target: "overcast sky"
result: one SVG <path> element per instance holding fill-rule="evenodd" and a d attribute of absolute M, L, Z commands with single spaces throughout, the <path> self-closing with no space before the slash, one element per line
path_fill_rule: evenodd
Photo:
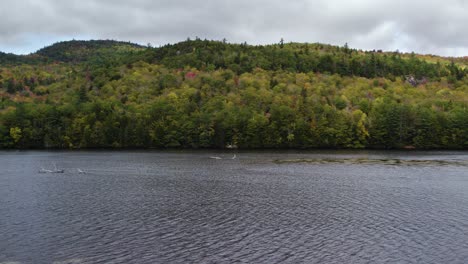
<path fill-rule="evenodd" d="M 368 49 L 398 50 L 407 52 L 428 53 L 449 56 L 468 56 L 468 0 L 203 0 L 199 1 L 191 0 L 0 0 L 0 51 L 25 54 L 58 41 L 76 39 L 112 39 L 128 41 L 144 44 L 150 43 L 154 46 L 176 42 L 195 37 L 220 40 L 225 38 L 230 42 L 245 42 L 253 44 L 277 43 L 282 37 L 287 42 L 317 42 L 341 45 L 347 43 L 351 48 Z"/>

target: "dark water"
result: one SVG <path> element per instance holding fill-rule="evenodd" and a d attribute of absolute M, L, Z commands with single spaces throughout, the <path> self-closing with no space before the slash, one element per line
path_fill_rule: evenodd
<path fill-rule="evenodd" d="M 283 263 L 468 263 L 468 152 L 276 152 L 238 153 L 235 160 L 230 153 L 188 152 L 0 152 L 0 263 Z M 38 173 L 39 168 L 52 169 L 54 164 L 66 171 L 62 174 Z M 221 156 L 221 160 L 209 159 L 214 155 Z M 88 173 L 79 175 L 78 168 Z"/>

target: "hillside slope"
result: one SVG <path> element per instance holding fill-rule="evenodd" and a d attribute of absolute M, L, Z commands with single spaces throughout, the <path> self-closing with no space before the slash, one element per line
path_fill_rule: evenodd
<path fill-rule="evenodd" d="M 125 42 L 99 40 L 95 41 L 70 41 L 58 43 L 26 56 L 0 53 L 0 148 L 96 148 L 101 147 L 124 148 L 132 147 L 147 148 L 223 148 L 227 145 L 236 145 L 242 148 L 434 148 L 468 149 L 468 72 L 465 59 L 382 51 L 369 52 L 322 44 L 294 43 L 259 46 L 226 43 L 217 41 L 191 40 L 156 48 L 147 47 Z"/>
<path fill-rule="evenodd" d="M 80 41 L 74 40 L 72 41 L 68 41 L 60 42 L 50 46 L 38 50 L 35 54 L 43 56 L 55 61 L 66 62 L 80 62 L 94 60 L 101 58 L 115 57 L 132 55 L 132 54 L 145 49 L 145 47 L 133 43 L 109 40 L 100 40 Z"/>

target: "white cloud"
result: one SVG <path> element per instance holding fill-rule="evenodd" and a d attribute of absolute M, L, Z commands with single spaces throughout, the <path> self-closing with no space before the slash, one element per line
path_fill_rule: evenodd
<path fill-rule="evenodd" d="M 468 35 L 465 30 L 468 23 L 468 1 L 464 0 L 384 0 L 380 1 L 364 0 L 299 0 L 286 2 L 279 0 L 206 0 L 202 1 L 176 0 L 135 0 L 131 1 L 117 0 L 2 0 L 2 6 L 7 7 L 0 9 L 0 50 L 20 52 L 32 47 L 39 48 L 50 43 L 44 41 L 52 39 L 67 40 L 74 37 L 103 38 L 117 39 L 145 44 L 149 42 L 156 45 L 179 41 L 195 36 L 211 39 L 226 39 L 233 42 L 245 42 L 259 44 L 277 42 L 283 37 L 286 41 L 305 42 L 320 42 L 341 45 L 347 42 L 353 48 L 411 51 L 452 56 L 468 56 Z"/>

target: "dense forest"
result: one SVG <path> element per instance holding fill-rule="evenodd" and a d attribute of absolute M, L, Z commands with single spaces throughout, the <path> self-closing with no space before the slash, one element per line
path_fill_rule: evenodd
<path fill-rule="evenodd" d="M 60 42 L 29 55 L 0 54 L 0 148 L 224 148 L 229 145 L 241 148 L 347 148 L 468 149 L 468 58 L 451 58 L 395 52 L 366 51 L 317 43 L 283 43 L 261 46 L 228 43 L 224 41 L 189 40 L 160 47 L 143 46 L 131 43 L 106 40 Z"/>

